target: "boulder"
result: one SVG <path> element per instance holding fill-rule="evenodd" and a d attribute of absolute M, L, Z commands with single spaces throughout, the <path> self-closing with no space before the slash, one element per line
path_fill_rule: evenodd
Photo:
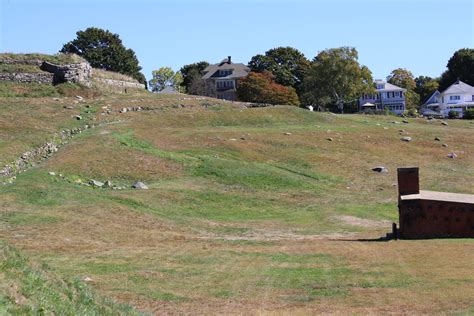
<path fill-rule="evenodd" d="M 148 186 L 146 185 L 142 182 L 137 182 L 131 186 L 133 187 L 131 188 L 138 189 L 148 189 Z"/>
<path fill-rule="evenodd" d="M 386 167 L 382 166 L 375 166 L 377 167 L 373 167 L 371 170 L 376 172 L 383 173 L 387 173 L 388 171 L 388 169 Z"/>
<path fill-rule="evenodd" d="M 442 140 L 438 137 L 435 137 L 434 140 L 436 141 L 440 141 Z"/>
<path fill-rule="evenodd" d="M 445 126 L 448 126 L 449 124 L 447 122 L 443 121 L 440 123 Z"/>
<path fill-rule="evenodd" d="M 107 180 L 104 184 L 104 186 L 108 188 L 112 187 L 112 182 L 109 180 Z"/>
<path fill-rule="evenodd" d="M 325 139 L 328 141 L 333 141 L 333 138 L 329 138 L 331 137 Z"/>
<path fill-rule="evenodd" d="M 412 138 L 407 136 L 406 137 L 402 137 L 401 140 L 402 141 L 407 142 L 411 142 L 412 140 Z"/>
<path fill-rule="evenodd" d="M 457 158 L 457 154 L 453 152 L 454 153 L 450 153 L 446 156 L 449 158 L 453 158 L 451 159 Z"/>
<path fill-rule="evenodd" d="M 93 179 L 92 178 L 89 182 L 90 185 L 96 187 L 102 188 L 104 185 L 105 184 L 101 182 Z"/>
<path fill-rule="evenodd" d="M 73 117 L 77 120 L 82 120 L 82 116 L 78 115 L 76 115 Z"/>

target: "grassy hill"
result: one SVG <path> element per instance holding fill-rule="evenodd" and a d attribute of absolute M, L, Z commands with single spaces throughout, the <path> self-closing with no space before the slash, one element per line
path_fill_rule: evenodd
<path fill-rule="evenodd" d="M 0 166 L 20 157 L 24 152 L 51 140 L 60 130 L 94 125 L 69 139 L 56 153 L 18 175 L 12 184 L 0 186 L 0 238 L 36 262 L 43 262 L 61 279 L 72 280 L 86 276 L 93 280 L 88 284 L 102 296 L 133 305 L 137 310 L 149 313 L 255 313 L 259 312 L 307 314 L 312 313 L 468 313 L 473 311 L 474 279 L 472 272 L 474 241 L 465 239 L 444 240 L 373 242 L 390 230 L 391 222 L 397 220 L 396 167 L 420 165 L 422 188 L 474 194 L 474 124 L 462 120 L 450 121 L 447 127 L 437 120 L 411 119 L 406 123 L 395 117 L 314 113 L 294 107 L 247 108 L 240 104 L 184 95 L 170 96 L 132 92 L 120 95 L 106 93 L 81 100 L 71 97 L 0 97 Z M 92 179 L 102 182 L 110 180 L 114 188 L 99 188 L 85 185 Z M 149 190 L 136 190 L 129 187 L 136 181 L 147 183 Z M 390 172 L 381 174 L 369 170 L 376 165 L 385 165 Z M 407 143 L 400 141 L 401 136 L 411 136 L 414 141 Z M 446 158 L 449 152 L 457 152 L 458 159 Z M 12 296 L 1 286 L 3 297 Z M 0 278 L 0 284 L 7 284 L 6 278 Z"/>

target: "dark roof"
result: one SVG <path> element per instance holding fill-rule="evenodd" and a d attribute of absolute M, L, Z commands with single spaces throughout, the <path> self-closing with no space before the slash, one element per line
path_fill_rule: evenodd
<path fill-rule="evenodd" d="M 212 78 L 227 79 L 233 79 L 246 77 L 250 71 L 250 68 L 244 64 L 240 63 L 235 63 L 229 62 L 228 58 L 224 58 L 219 64 L 210 65 L 203 70 L 204 74 L 202 78 L 204 80 Z M 230 70 L 233 72 L 227 76 L 218 76 L 217 73 L 218 70 Z"/>

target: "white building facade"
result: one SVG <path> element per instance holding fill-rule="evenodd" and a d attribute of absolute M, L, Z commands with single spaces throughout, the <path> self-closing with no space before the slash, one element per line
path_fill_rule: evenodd
<path fill-rule="evenodd" d="M 451 111 L 459 112 L 460 118 L 467 109 L 474 109 L 474 87 L 471 86 L 459 80 L 442 92 L 435 91 L 430 97 L 422 106 L 422 111 L 425 115 L 436 114 L 445 117 L 447 117 Z"/>
<path fill-rule="evenodd" d="M 406 106 L 405 97 L 406 89 L 402 88 L 386 82 L 382 80 L 375 80 L 375 84 L 376 92 L 373 94 L 365 94 L 360 97 L 359 102 L 360 107 L 361 111 L 382 111 L 386 109 L 390 110 L 393 113 L 399 115 L 406 111 Z"/>

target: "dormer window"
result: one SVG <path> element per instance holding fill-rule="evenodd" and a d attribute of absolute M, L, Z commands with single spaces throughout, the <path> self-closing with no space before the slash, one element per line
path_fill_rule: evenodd
<path fill-rule="evenodd" d="M 219 70 L 219 76 L 223 76 L 221 77 L 227 76 L 231 74 L 232 74 L 232 70 Z"/>

